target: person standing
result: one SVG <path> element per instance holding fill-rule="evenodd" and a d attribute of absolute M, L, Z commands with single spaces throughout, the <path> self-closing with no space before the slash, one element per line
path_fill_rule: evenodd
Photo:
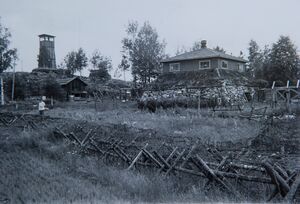
<path fill-rule="evenodd" d="M 38 105 L 39 114 L 42 115 L 44 115 L 45 107 L 45 102 L 43 100 L 43 98 L 42 98 Z"/>

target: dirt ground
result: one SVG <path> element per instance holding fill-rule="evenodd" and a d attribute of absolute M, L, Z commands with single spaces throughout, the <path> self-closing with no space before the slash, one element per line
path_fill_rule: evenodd
<path fill-rule="evenodd" d="M 154 172 L 143 168 L 136 171 L 127 171 L 123 165 L 113 165 L 97 156 L 97 154 L 84 151 L 72 143 L 58 137 L 54 133 L 57 127 L 65 132 L 74 131 L 77 136 L 83 138 L 79 131 L 86 133 L 92 129 L 96 132 L 95 139 L 103 140 L 108 139 L 117 141 L 121 139 L 125 143 L 129 143 L 134 140 L 137 145 L 142 146 L 148 142 L 150 150 L 157 148 L 163 143 L 181 148 L 190 147 L 198 141 L 200 145 L 198 149 L 199 154 L 208 161 L 212 158 L 201 145 L 211 145 L 218 147 L 224 155 L 246 148 L 249 150 L 248 158 L 258 161 L 265 157 L 277 162 L 289 169 L 300 169 L 300 125 L 300 120 L 299 116 L 275 118 L 268 124 L 264 122 L 242 119 L 237 117 L 227 118 L 215 117 L 210 110 L 201 110 L 200 114 L 197 110 L 176 108 L 171 110 L 159 110 L 154 114 L 138 110 L 135 103 L 131 102 L 124 103 L 113 101 L 106 101 L 96 105 L 92 102 L 73 102 L 65 104 L 58 104 L 52 109 L 46 112 L 45 121 L 36 121 L 38 127 L 34 129 L 18 127 L 6 127 L 0 124 L 0 202 L 9 203 L 104 203 L 145 202 L 208 202 L 226 201 L 237 202 L 222 192 L 215 190 L 204 192 L 205 179 L 172 176 L 164 177 Z M 244 193 L 243 201 L 252 202 L 264 202 L 272 190 L 271 187 L 264 188 L 261 186 L 245 185 L 239 186 Z M 15 111 L 15 114 L 25 113 L 34 115 L 38 112 L 34 108 Z M 259 196 L 257 189 L 261 189 Z"/>

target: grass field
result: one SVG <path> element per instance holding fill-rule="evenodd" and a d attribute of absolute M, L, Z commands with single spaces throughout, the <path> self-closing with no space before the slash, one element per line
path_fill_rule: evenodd
<path fill-rule="evenodd" d="M 19 128 L 9 128 L 0 126 L 0 202 L 7 203 L 119 203 L 152 202 L 232 202 L 236 201 L 216 188 L 208 192 L 203 191 L 206 180 L 195 177 L 185 177 L 163 176 L 150 170 L 142 169 L 135 171 L 126 171 L 123 166 L 108 165 L 96 155 L 84 154 L 73 144 L 54 137 L 53 133 L 54 127 L 61 127 L 65 122 L 77 124 L 87 122 L 97 126 L 106 126 L 110 127 L 126 126 L 129 131 L 134 130 L 141 130 L 145 132 L 144 139 L 151 141 L 152 134 L 148 135 L 149 130 L 156 133 L 156 145 L 164 141 L 172 142 L 177 138 L 184 138 L 188 141 L 200 140 L 204 143 L 231 142 L 233 144 L 252 139 L 257 136 L 262 126 L 260 122 L 237 118 L 222 118 L 213 116 L 211 111 L 207 110 L 184 109 L 180 108 L 165 110 L 158 110 L 155 114 L 138 110 L 133 102 L 123 103 L 105 101 L 97 104 L 97 111 L 94 103 L 76 102 L 58 105 L 54 108 L 46 112 L 47 116 L 58 119 L 48 124 L 48 128 L 41 128 L 37 130 L 25 131 Z M 264 189 L 260 195 L 250 186 L 245 185 L 240 187 L 244 194 L 243 201 L 253 202 L 264 201 L 272 189 L 266 189 L 256 185 L 256 189 Z M 37 114 L 36 109 L 27 113 Z M 291 133 L 298 135 L 298 130 Z M 112 135 L 118 131 L 111 130 Z"/>

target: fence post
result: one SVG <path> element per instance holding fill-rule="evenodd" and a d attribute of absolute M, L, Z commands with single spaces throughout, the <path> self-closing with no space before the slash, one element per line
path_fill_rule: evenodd
<path fill-rule="evenodd" d="M 4 105 L 4 88 L 3 85 L 4 87 L 3 83 L 3 79 L 4 78 L 0 77 L 0 85 L 1 99 L 1 105 Z"/>
<path fill-rule="evenodd" d="M 201 102 L 200 95 L 200 91 L 199 89 L 198 100 L 198 116 L 200 113 L 200 108 Z"/>

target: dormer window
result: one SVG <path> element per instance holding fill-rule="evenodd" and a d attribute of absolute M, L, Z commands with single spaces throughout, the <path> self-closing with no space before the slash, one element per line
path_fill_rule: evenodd
<path fill-rule="evenodd" d="M 210 68 L 210 60 L 201 60 L 203 61 L 199 61 L 199 68 L 201 69 Z"/>
<path fill-rule="evenodd" d="M 176 72 L 180 71 L 180 63 L 172 63 L 168 66 L 170 66 L 170 72 Z"/>
<path fill-rule="evenodd" d="M 222 68 L 228 68 L 228 61 L 222 60 Z"/>

